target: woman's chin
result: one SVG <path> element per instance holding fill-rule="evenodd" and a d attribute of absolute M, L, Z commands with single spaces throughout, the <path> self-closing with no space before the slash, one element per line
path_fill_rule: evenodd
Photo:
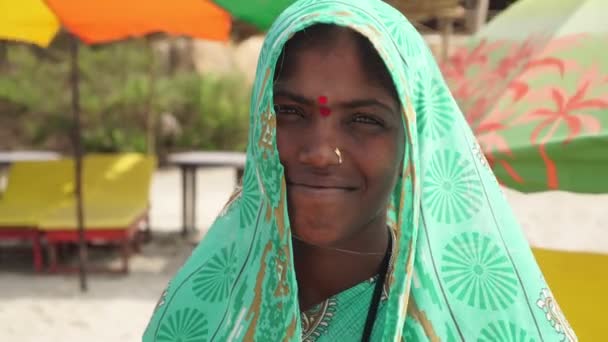
<path fill-rule="evenodd" d="M 301 227 L 296 228 L 292 227 L 291 231 L 295 239 L 299 241 L 304 243 L 321 247 L 331 247 L 336 245 L 341 239 L 341 235 L 338 230 L 332 228 L 335 227 L 330 227 L 324 226 L 323 228 Z"/>

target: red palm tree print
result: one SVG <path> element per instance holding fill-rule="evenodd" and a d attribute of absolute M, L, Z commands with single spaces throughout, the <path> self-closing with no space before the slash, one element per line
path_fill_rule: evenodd
<path fill-rule="evenodd" d="M 559 185 L 557 170 L 553 161 L 548 155 L 546 151 L 546 145 L 553 137 L 560 126 L 565 123 L 568 129 L 568 135 L 564 142 L 566 144 L 576 137 L 580 135 L 583 129 L 590 133 L 595 134 L 600 132 L 601 124 L 597 118 L 584 112 L 589 110 L 608 109 L 608 98 L 588 98 L 587 93 L 592 83 L 591 79 L 585 77 L 580 83 L 575 93 L 569 97 L 563 90 L 556 88 L 551 88 L 551 96 L 554 106 L 553 108 L 542 108 L 535 110 L 515 122 L 518 123 L 526 123 L 532 121 L 540 121 L 531 134 L 531 140 L 533 144 L 538 144 L 541 157 L 545 163 L 547 175 L 547 185 L 549 189 L 557 189 Z"/>

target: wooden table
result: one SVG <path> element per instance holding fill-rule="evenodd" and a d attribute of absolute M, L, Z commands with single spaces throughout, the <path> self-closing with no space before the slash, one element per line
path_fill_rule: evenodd
<path fill-rule="evenodd" d="M 168 156 L 168 163 L 179 167 L 181 172 L 182 186 L 182 234 L 187 236 L 188 232 L 196 231 L 196 172 L 198 168 L 221 167 L 232 167 L 237 169 L 236 181 L 239 181 L 244 171 L 246 154 L 238 152 L 215 152 L 194 151 L 190 152 L 175 153 Z"/>

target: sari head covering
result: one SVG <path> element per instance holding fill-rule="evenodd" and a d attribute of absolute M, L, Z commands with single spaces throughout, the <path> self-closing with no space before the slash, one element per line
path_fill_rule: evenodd
<path fill-rule="evenodd" d="M 268 33 L 260 56 L 251 100 L 249 142 L 242 190 L 226 207 L 163 294 L 144 335 L 144 341 L 300 341 L 302 333 L 283 170 L 275 142 L 276 121 L 273 106 L 273 77 L 276 63 L 284 45 L 296 32 L 321 22 L 348 27 L 367 37 L 387 66 L 400 99 L 406 135 L 403 176 L 394 188 L 387 216 L 395 237 L 393 263 L 388 279 L 389 289 L 382 335 L 374 334 L 374 341 L 575 341 L 576 337 L 558 307 L 537 265 L 525 238 L 468 125 L 450 93 L 426 44 L 413 26 L 396 10 L 379 0 L 300 0 L 288 8 L 277 20 Z"/>

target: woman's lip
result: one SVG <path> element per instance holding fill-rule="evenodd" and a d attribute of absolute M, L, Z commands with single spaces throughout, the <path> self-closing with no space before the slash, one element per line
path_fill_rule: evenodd
<path fill-rule="evenodd" d="M 343 186 L 323 185 L 298 183 L 288 182 L 287 185 L 291 187 L 295 187 L 300 188 L 307 189 L 311 191 L 352 191 L 357 189 L 355 187 Z"/>

